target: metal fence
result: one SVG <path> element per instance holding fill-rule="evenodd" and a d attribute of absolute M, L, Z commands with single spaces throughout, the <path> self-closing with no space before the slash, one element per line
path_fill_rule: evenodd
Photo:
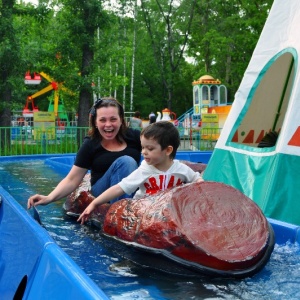
<path fill-rule="evenodd" d="M 0 156 L 26 155 L 47 154 L 57 154 L 76 153 L 78 150 L 84 138 L 87 134 L 89 128 L 85 127 L 79 128 L 81 127 L 49 127 L 45 128 L 25 126 L 16 127 L 0 127 Z M 213 149 L 220 133 L 220 129 L 212 128 L 196 129 L 182 128 L 178 128 L 181 139 L 181 144 L 179 150 L 204 151 Z"/>
<path fill-rule="evenodd" d="M 63 128 L 59 127 L 49 127 L 45 128 L 25 126 L 21 127 L 0 127 L 0 155 L 3 156 L 22 155 L 45 154 L 55 154 L 76 153 L 88 131 L 88 128 L 84 127 L 83 128 L 77 127 L 67 127 Z"/>
<path fill-rule="evenodd" d="M 180 150 L 203 151 L 209 151 L 213 150 L 221 132 L 221 128 L 190 128 L 178 127 L 179 133 L 180 133 L 181 141 Z"/>

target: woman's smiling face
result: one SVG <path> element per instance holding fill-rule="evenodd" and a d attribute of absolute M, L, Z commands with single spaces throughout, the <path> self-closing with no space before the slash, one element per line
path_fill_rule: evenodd
<path fill-rule="evenodd" d="M 97 109 L 96 114 L 95 126 L 97 127 L 100 134 L 104 140 L 111 140 L 115 139 L 116 135 L 117 135 L 122 124 L 121 121 L 117 107 L 109 106 L 107 107 L 101 107 Z"/>

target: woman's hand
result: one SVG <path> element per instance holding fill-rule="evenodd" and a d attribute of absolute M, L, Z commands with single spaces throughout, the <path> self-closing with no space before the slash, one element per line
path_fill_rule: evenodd
<path fill-rule="evenodd" d="M 84 177 L 88 169 L 84 169 L 76 166 L 73 166 L 67 176 L 62 180 L 60 182 L 52 192 L 47 196 L 37 194 L 32 196 L 28 199 L 27 207 L 28 209 L 32 207 L 33 206 L 42 205 L 46 205 L 52 202 L 56 201 L 65 197 L 75 190 L 79 185 Z"/>
<path fill-rule="evenodd" d="M 28 199 L 27 207 L 29 210 L 32 206 L 45 205 L 46 205 L 52 202 L 52 200 L 47 196 L 37 194 L 32 196 Z"/>

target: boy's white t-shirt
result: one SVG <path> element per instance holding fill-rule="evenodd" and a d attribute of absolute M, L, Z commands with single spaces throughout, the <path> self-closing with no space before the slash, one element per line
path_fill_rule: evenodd
<path fill-rule="evenodd" d="M 137 199 L 143 197 L 148 194 L 154 194 L 159 191 L 163 191 L 169 188 L 181 185 L 181 184 L 193 182 L 202 177 L 198 172 L 194 172 L 191 168 L 177 160 L 174 160 L 172 166 L 165 172 L 163 172 L 151 165 L 149 165 L 143 160 L 140 167 L 133 172 L 119 183 L 119 185 L 123 190 L 127 194 L 131 194 L 137 190 L 137 191 L 133 199 Z"/>

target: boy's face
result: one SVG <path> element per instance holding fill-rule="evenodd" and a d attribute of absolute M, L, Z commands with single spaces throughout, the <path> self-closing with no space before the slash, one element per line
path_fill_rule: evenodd
<path fill-rule="evenodd" d="M 157 166 L 166 162 L 166 160 L 169 160 L 168 149 L 162 150 L 160 145 L 156 140 L 152 139 L 147 139 L 143 136 L 141 136 L 142 156 L 143 154 L 144 160 L 148 163 L 146 164 Z"/>

